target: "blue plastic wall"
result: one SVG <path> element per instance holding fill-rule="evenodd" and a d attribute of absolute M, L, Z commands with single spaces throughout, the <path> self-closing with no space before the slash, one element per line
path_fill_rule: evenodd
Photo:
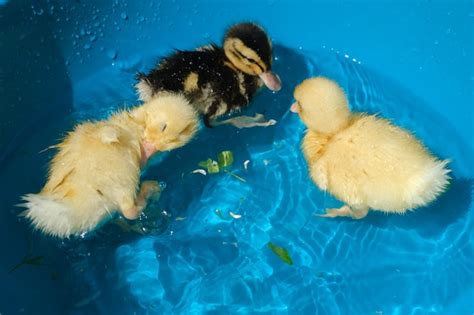
<path fill-rule="evenodd" d="M 0 0 L 0 253 L 0 314 L 20 313 L 25 305 L 41 314 L 61 313 L 66 292 L 62 291 L 60 275 L 38 275 L 27 270 L 12 277 L 8 272 L 27 253 L 31 238 L 31 230 L 16 218 L 19 209 L 14 208 L 21 194 L 39 190 L 44 180 L 48 154 L 35 154 L 60 138 L 60 132 L 73 123 L 64 118 L 80 104 L 87 103 L 88 95 L 83 94 L 85 82 L 90 85 L 97 73 L 116 67 L 131 67 L 142 62 L 141 58 L 157 51 L 165 52 L 173 48 L 191 48 L 212 41 L 219 42 L 226 27 L 241 20 L 251 20 L 261 23 L 269 32 L 274 42 L 298 50 L 329 49 L 358 60 L 366 67 L 396 82 L 411 92 L 428 106 L 427 110 L 439 113 L 446 121 L 438 127 L 452 126 L 467 145 L 466 154 L 472 157 L 474 71 L 473 66 L 473 37 L 474 15 L 472 1 L 442 1 L 434 0 L 412 1 L 282 1 L 275 0 L 178 1 L 48 1 Z M 34 243 L 55 257 L 58 253 L 46 238 Z M 31 134 L 41 135 L 44 142 L 30 144 L 27 150 L 18 148 L 27 141 Z M 67 263 L 57 256 L 58 268 Z M 116 86 L 118 90 L 131 87 Z"/>

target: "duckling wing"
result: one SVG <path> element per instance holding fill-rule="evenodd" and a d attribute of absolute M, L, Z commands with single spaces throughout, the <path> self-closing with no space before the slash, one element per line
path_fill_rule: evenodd
<path fill-rule="evenodd" d="M 120 130 L 113 126 L 107 125 L 102 127 L 97 130 L 97 135 L 101 141 L 105 144 L 107 144 L 118 143 L 119 141 Z"/>
<path fill-rule="evenodd" d="M 164 91 L 183 92 L 186 78 L 193 72 L 197 74 L 200 82 L 208 73 L 208 76 L 212 77 L 212 69 L 220 64 L 223 52 L 221 52 L 216 49 L 208 48 L 194 51 L 177 51 L 172 55 L 162 59 L 158 65 L 146 75 L 141 74 L 138 78 L 141 82 L 147 82 L 154 92 L 159 91 Z"/>

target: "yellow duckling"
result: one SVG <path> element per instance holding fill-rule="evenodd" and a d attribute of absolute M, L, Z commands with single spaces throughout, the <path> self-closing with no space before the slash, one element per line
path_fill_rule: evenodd
<path fill-rule="evenodd" d="M 391 213 L 404 213 L 408 210 L 427 205 L 445 190 L 449 179 L 447 166 L 448 161 L 440 161 L 429 152 L 420 141 L 407 131 L 392 124 L 385 119 L 363 113 L 351 113 L 348 106 L 348 101 L 343 90 L 334 82 L 321 76 L 305 80 L 295 88 L 294 95 L 296 102 L 291 107 L 291 111 L 298 114 L 308 129 L 302 144 L 302 150 L 307 161 L 312 179 L 320 189 L 329 192 L 346 204 L 338 209 L 327 209 L 323 217 L 332 217 L 345 216 L 360 219 L 366 216 L 369 209 Z"/>
<path fill-rule="evenodd" d="M 87 122 L 79 125 L 57 146 L 59 150 L 51 162 L 48 180 L 40 193 L 24 195 L 22 206 L 28 208 L 22 214 L 31 221 L 35 228 L 47 234 L 61 238 L 80 234 L 91 231 L 104 222 L 114 217 L 117 212 L 129 219 L 136 219 L 147 205 L 147 199 L 153 194 L 159 191 L 158 183 L 154 181 L 147 181 L 140 183 L 140 169 L 154 153 L 178 148 L 189 142 L 197 131 L 199 124 L 198 114 L 182 95 L 162 94 L 142 105 L 130 111 L 122 111 L 103 121 L 95 122 Z"/>

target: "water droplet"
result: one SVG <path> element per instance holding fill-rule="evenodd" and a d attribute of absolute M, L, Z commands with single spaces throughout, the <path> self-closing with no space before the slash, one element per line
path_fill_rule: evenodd
<path fill-rule="evenodd" d="M 85 34 L 85 30 L 82 28 L 81 27 L 80 34 L 82 36 L 86 35 Z"/>
<path fill-rule="evenodd" d="M 122 12 L 121 15 L 120 15 L 123 20 L 127 20 L 128 18 L 127 14 L 124 12 Z"/>
<path fill-rule="evenodd" d="M 113 60 L 117 58 L 117 51 L 113 49 L 111 49 L 107 51 L 107 56 Z"/>
<path fill-rule="evenodd" d="M 90 38 L 90 41 L 93 42 L 97 40 L 97 39 L 96 35 L 92 35 Z"/>
<path fill-rule="evenodd" d="M 350 57 L 349 56 L 348 54 L 344 54 L 344 56 L 346 59 Z"/>
<path fill-rule="evenodd" d="M 91 45 L 88 43 L 87 42 L 84 46 L 84 49 L 88 50 L 91 49 Z"/>

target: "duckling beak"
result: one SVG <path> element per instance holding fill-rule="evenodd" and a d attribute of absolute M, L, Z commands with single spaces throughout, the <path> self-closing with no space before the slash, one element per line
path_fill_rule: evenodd
<path fill-rule="evenodd" d="M 290 108 L 290 111 L 294 113 L 298 113 L 299 112 L 298 108 L 298 104 L 296 102 L 292 104 Z"/>
<path fill-rule="evenodd" d="M 281 81 L 277 74 L 274 73 L 270 71 L 268 71 L 259 75 L 260 78 L 269 89 L 273 91 L 279 91 L 281 88 Z"/>
<path fill-rule="evenodd" d="M 153 154 L 157 152 L 157 149 L 153 143 L 147 141 L 143 141 L 141 145 L 141 162 L 143 166 Z"/>

